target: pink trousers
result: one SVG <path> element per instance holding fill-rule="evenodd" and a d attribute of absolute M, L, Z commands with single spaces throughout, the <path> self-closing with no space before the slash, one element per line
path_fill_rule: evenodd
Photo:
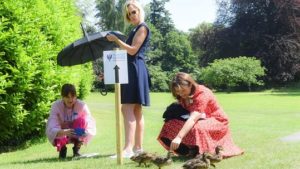
<path fill-rule="evenodd" d="M 73 143 L 76 140 L 80 141 L 84 141 L 84 137 L 72 136 L 73 137 L 64 136 L 63 137 L 59 137 L 55 138 L 54 143 L 56 144 L 54 145 L 57 149 L 57 151 L 60 151 L 62 147 L 63 147 L 67 144 L 69 143 Z M 79 128 L 81 128 L 86 129 L 87 125 L 87 124 L 84 118 L 82 117 L 80 117 L 76 119 L 73 122 L 72 129 Z"/>

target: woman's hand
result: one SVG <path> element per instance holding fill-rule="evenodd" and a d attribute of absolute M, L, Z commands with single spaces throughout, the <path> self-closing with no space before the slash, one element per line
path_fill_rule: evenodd
<path fill-rule="evenodd" d="M 116 36 L 112 34 L 108 34 L 107 36 L 106 34 L 106 39 L 107 37 L 108 41 L 113 41 L 114 42 L 118 40 L 117 36 Z"/>
<path fill-rule="evenodd" d="M 176 151 L 174 150 L 178 149 L 179 146 L 182 140 L 181 138 L 177 136 L 177 137 L 174 138 L 171 143 L 170 148 L 171 151 Z"/>
<path fill-rule="evenodd" d="M 69 136 L 69 137 L 72 136 L 76 135 L 75 131 L 73 130 L 75 129 L 62 129 L 60 130 L 59 130 L 56 136 L 56 137 Z"/>
<path fill-rule="evenodd" d="M 70 122 L 61 122 L 61 124 L 60 124 L 62 129 L 67 129 L 71 126 Z"/>
<path fill-rule="evenodd" d="M 65 135 L 71 137 L 69 136 L 73 136 L 77 134 L 75 132 L 74 129 L 63 129 L 64 136 Z"/>

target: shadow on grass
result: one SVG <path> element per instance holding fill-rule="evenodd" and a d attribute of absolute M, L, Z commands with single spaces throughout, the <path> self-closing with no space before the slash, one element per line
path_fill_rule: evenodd
<path fill-rule="evenodd" d="M 297 83 L 292 83 L 291 85 L 277 88 L 273 89 L 274 94 L 273 92 L 272 95 L 285 96 L 300 96 L 300 84 L 299 82 Z"/>
<path fill-rule="evenodd" d="M 58 162 L 75 161 L 86 159 L 93 159 L 104 158 L 108 158 L 114 154 L 104 154 L 102 155 L 98 155 L 93 157 L 79 158 L 80 159 L 76 158 L 76 159 L 72 157 L 67 157 L 64 159 L 60 159 L 57 157 L 45 158 L 37 159 L 33 160 L 23 161 L 12 162 L 11 164 L 27 164 L 38 163 L 42 163 L 49 162 L 47 163 Z"/>
<path fill-rule="evenodd" d="M 295 97 L 300 96 L 300 91 L 299 89 L 289 88 L 284 88 L 280 89 L 274 89 L 269 93 L 265 93 L 266 95 L 279 96 L 287 96 L 291 97 L 290 96 L 294 97 L 295 95 Z"/>
<path fill-rule="evenodd" d="M 193 159 L 191 157 L 181 156 L 174 156 L 176 157 L 172 157 L 172 160 L 175 162 L 186 162 L 188 160 Z"/>
<path fill-rule="evenodd" d="M 300 92 L 285 92 L 287 93 L 283 92 L 274 92 L 276 93 L 271 93 L 266 95 L 279 96 L 284 96 L 293 97 L 297 97 L 298 96 L 299 97 L 300 96 Z"/>

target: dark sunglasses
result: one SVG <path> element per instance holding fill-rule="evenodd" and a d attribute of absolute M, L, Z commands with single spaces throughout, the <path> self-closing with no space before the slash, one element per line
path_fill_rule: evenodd
<path fill-rule="evenodd" d="M 137 14 L 137 12 L 138 11 L 134 10 L 128 13 L 129 18 L 132 14 L 133 15 Z"/>

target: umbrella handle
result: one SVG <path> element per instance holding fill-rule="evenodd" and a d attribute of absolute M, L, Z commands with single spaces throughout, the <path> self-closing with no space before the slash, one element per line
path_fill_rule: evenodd
<path fill-rule="evenodd" d="M 88 38 L 88 35 L 85 29 L 84 28 L 82 23 L 80 23 L 84 36 L 84 37 Z"/>
<path fill-rule="evenodd" d="M 101 81 L 100 93 L 102 96 L 106 96 L 107 94 L 107 90 L 104 83 L 104 80 Z"/>
<path fill-rule="evenodd" d="M 100 88 L 100 93 L 102 96 L 106 96 L 107 95 L 107 91 L 105 87 L 105 86 L 102 88 Z"/>

